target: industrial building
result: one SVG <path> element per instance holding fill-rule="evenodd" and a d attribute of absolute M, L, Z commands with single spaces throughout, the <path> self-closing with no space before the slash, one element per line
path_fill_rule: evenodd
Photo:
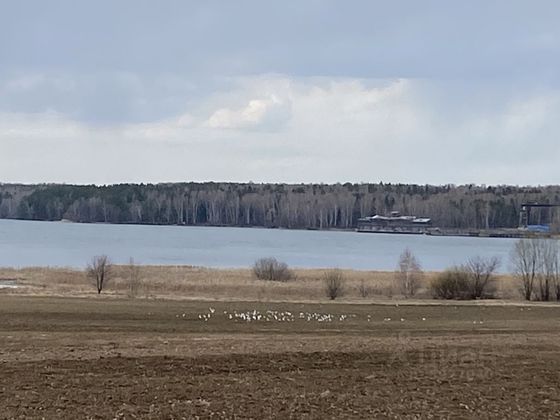
<path fill-rule="evenodd" d="M 405 215 L 401 215 L 398 211 L 393 211 L 390 216 L 376 215 L 358 219 L 358 232 L 386 233 L 417 234 L 424 234 L 428 233 L 432 223 L 430 218 Z"/>

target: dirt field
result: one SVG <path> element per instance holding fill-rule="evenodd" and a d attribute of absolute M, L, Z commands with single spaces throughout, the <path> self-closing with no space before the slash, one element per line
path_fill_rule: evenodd
<path fill-rule="evenodd" d="M 0 418 L 130 418 L 258 418 L 558 418 L 560 414 L 560 307 L 553 305 L 473 305 L 465 304 L 431 305 L 318 303 L 314 304 L 192 301 L 139 299 L 34 297 L 0 295 Z"/>

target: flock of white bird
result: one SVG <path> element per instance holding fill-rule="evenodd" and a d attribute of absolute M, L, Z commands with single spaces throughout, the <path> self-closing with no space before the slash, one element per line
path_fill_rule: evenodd
<path fill-rule="evenodd" d="M 322 323 L 339 322 L 343 322 L 350 319 L 357 318 L 357 314 L 336 314 L 316 312 L 297 312 L 268 310 L 264 312 L 254 309 L 253 310 L 239 311 L 236 310 L 230 311 L 223 310 L 223 316 L 228 320 L 238 322 L 293 322 L 300 320 L 307 322 L 318 322 Z M 206 312 L 197 314 L 197 318 L 203 322 L 207 322 L 214 317 L 220 315 L 213 307 L 209 307 Z M 406 318 L 394 319 L 386 317 L 381 321 L 386 322 L 396 321 L 405 322 Z M 176 315 L 177 318 L 190 318 L 189 314 L 184 313 Z M 367 322 L 376 321 L 369 313 L 367 316 Z M 420 321 L 426 321 L 426 317 L 421 317 Z"/>
<path fill-rule="evenodd" d="M 343 321 L 349 318 L 356 317 L 356 314 L 344 314 L 336 315 L 327 313 L 305 312 L 294 313 L 290 311 L 280 311 L 268 310 L 264 312 L 254 309 L 245 311 L 223 311 L 224 317 L 228 320 L 246 322 L 294 322 L 298 319 L 304 320 L 308 322 L 312 321 L 319 322 L 326 322 Z M 210 307 L 208 311 L 204 313 L 198 314 L 198 319 L 206 322 L 212 318 L 216 313 L 214 308 Z"/>
<path fill-rule="evenodd" d="M 236 310 L 230 311 L 223 310 L 223 315 L 226 320 L 237 322 L 293 322 L 300 320 L 307 322 L 316 322 L 323 323 L 340 322 L 359 317 L 355 314 L 337 314 L 314 312 L 297 312 L 268 310 L 264 312 L 254 309 L 253 310 L 239 311 Z M 209 307 L 206 312 L 197 314 L 197 318 L 203 322 L 207 322 L 214 317 L 220 315 L 213 307 Z M 408 321 L 404 318 L 392 319 L 391 317 L 383 317 L 382 322 L 403 322 Z M 176 318 L 192 319 L 189 313 L 176 314 Z M 484 321 L 480 320 L 476 320 L 471 322 L 476 325 L 483 325 Z M 367 322 L 377 321 L 369 314 L 367 314 Z M 413 321 L 426 321 L 427 317 L 420 317 L 422 318 L 410 320 Z"/>

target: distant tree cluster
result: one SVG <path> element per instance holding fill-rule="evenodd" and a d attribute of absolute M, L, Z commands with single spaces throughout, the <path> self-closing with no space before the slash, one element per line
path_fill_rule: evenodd
<path fill-rule="evenodd" d="M 208 183 L 141 184 L 123 184 L 107 186 L 34 185 L 0 184 L 0 218 L 13 218 L 33 220 L 66 220 L 83 222 L 233 226 L 249 226 L 324 229 L 337 228 L 344 229 L 357 227 L 358 218 L 375 214 L 386 214 L 396 209 L 403 214 L 431 217 L 435 226 L 454 228 L 489 228 L 518 226 L 520 205 L 524 202 L 560 203 L 560 186 L 540 187 L 518 187 L 504 186 L 490 187 L 470 185 L 460 186 L 447 185 L 443 186 L 397 184 L 296 184 Z"/>

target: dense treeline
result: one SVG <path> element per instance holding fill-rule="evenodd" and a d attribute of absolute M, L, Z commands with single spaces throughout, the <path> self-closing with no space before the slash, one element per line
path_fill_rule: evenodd
<path fill-rule="evenodd" d="M 310 184 L 292 185 L 284 184 L 218 183 L 204 183 L 142 184 L 123 184 L 107 186 L 43 185 L 0 184 L 0 218 L 12 218 L 34 220 L 67 220 L 81 222 L 238 226 L 252 226 L 298 228 L 352 228 L 356 226 L 358 218 L 374 214 L 385 214 L 396 209 L 404 214 L 432 217 L 435 226 L 454 228 L 481 228 L 514 227 L 518 225 L 521 202 L 560 203 L 560 186 L 534 187 L 451 185 L 440 186 L 395 184 Z"/>

